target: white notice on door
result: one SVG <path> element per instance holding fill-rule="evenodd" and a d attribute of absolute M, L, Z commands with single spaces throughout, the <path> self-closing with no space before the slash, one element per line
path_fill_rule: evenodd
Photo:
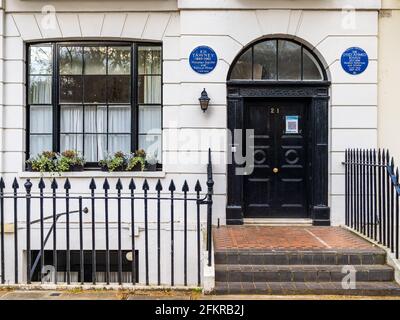
<path fill-rule="evenodd" d="M 286 116 L 286 134 L 298 134 L 299 132 L 299 116 Z"/>

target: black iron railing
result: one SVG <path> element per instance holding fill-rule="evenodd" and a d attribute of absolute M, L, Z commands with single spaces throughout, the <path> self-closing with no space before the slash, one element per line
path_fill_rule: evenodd
<path fill-rule="evenodd" d="M 400 247 L 399 238 L 399 199 L 400 195 L 399 174 L 398 168 L 395 169 L 394 160 L 390 155 L 388 150 L 366 150 L 353 149 L 345 151 L 345 221 L 347 226 L 383 245 L 389 248 L 398 260 Z"/>
<path fill-rule="evenodd" d="M 117 284 L 123 284 L 123 253 L 131 252 L 131 261 L 129 271 L 132 284 L 137 284 L 138 265 L 136 259 L 137 249 L 144 253 L 144 284 L 162 284 L 161 274 L 167 265 L 170 269 L 169 285 L 174 286 L 176 281 L 175 271 L 178 240 L 183 242 L 183 284 L 188 286 L 188 269 L 193 270 L 197 267 L 197 285 L 201 286 L 201 221 L 201 206 L 207 206 L 206 229 L 206 249 L 208 253 L 208 265 L 212 264 L 212 221 L 213 189 L 214 185 L 210 149 L 207 170 L 207 192 L 202 195 L 202 186 L 199 179 L 191 191 L 186 179 L 178 193 L 174 180 L 170 181 L 167 194 L 162 192 L 164 187 L 160 179 L 156 184 L 154 190 L 150 190 L 149 182 L 145 179 L 140 191 L 136 186 L 134 179 L 130 180 L 127 193 L 123 193 L 126 187 L 122 183 L 121 179 L 118 179 L 113 191 L 107 178 L 102 183 L 102 191 L 97 191 L 98 183 L 92 178 L 86 195 L 76 195 L 73 191 L 70 181 L 66 178 L 62 192 L 56 178 L 52 179 L 49 190 L 42 177 L 37 185 L 38 193 L 32 193 L 34 186 L 28 178 L 24 184 L 24 191 L 20 191 L 18 180 L 14 179 L 11 192 L 7 192 L 4 180 L 0 178 L 0 283 L 33 283 L 34 274 L 39 272 L 41 282 L 46 275 L 42 272 L 47 264 L 45 260 L 46 253 L 51 259 L 51 265 L 57 274 L 59 268 L 60 252 L 59 248 L 63 247 L 63 270 L 67 284 L 71 284 L 71 254 L 79 253 L 78 282 L 84 284 L 87 277 L 87 257 L 91 260 L 89 264 L 91 275 L 90 283 L 97 284 L 97 268 L 101 268 L 105 274 L 105 284 L 111 284 L 111 247 L 116 248 Z M 196 261 L 188 260 L 188 218 L 196 223 Z M 122 245 L 122 225 L 128 211 L 131 241 L 129 250 Z M 135 230 L 138 216 L 143 217 L 144 244 L 139 248 L 135 241 Z M 13 227 L 12 238 L 6 247 L 5 230 L 5 211 L 13 213 L 12 223 Z M 77 241 L 80 245 L 78 250 L 71 250 L 71 222 L 78 226 Z M 149 213 L 156 213 L 156 240 L 150 238 L 149 227 Z M 40 248 L 32 249 L 32 229 L 33 225 L 39 225 Z M 99 246 L 97 242 L 100 236 L 104 238 L 105 248 L 101 248 L 105 255 L 104 263 L 99 266 L 98 255 L 96 251 Z M 170 226 L 170 237 L 169 247 L 162 244 L 162 223 Z M 177 239 L 176 234 L 177 223 L 175 217 L 179 213 L 184 221 L 178 225 L 183 229 L 183 238 Z M 156 281 L 150 281 L 149 269 L 154 260 L 157 264 Z M 91 222 L 89 230 L 84 228 L 84 214 L 91 214 Z M 116 214 L 116 229 L 110 230 L 110 214 Z M 24 276 L 21 277 L 20 268 L 23 260 L 19 250 L 24 250 L 25 263 Z M 150 257 L 149 249 L 150 243 L 156 243 L 156 255 Z M 11 264 L 5 259 L 13 259 L 13 272 L 7 273 L 6 266 Z M 168 247 L 163 256 L 170 255 L 170 261 L 162 261 L 162 249 Z M 22 249 L 19 239 L 22 235 L 26 240 Z M 60 245 L 58 232 L 62 232 L 64 239 Z M 60 202 L 65 212 L 59 213 Z M 13 274 L 13 279 L 7 279 L 7 274 Z M 51 226 L 44 226 L 48 221 L 52 222 Z M 104 222 L 98 222 L 99 217 L 104 218 Z M 55 275 L 53 282 L 57 284 L 58 280 Z M 47 244 L 51 245 L 50 250 L 45 249 Z M 21 228 L 21 220 L 26 228 Z M 89 238 L 90 245 L 84 240 Z M 63 222 L 59 221 L 61 217 L 65 218 Z M 170 203 L 163 207 L 162 203 Z M 109 206 L 112 201 L 115 206 Z M 38 219 L 31 218 L 38 215 Z M 153 191 L 154 196 L 149 194 Z"/>

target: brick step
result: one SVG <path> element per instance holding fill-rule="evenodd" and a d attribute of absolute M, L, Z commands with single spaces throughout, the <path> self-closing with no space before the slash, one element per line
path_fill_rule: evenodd
<path fill-rule="evenodd" d="M 382 265 L 386 263 L 386 255 L 384 251 L 376 249 L 378 250 L 364 251 L 286 251 L 215 251 L 215 264 L 227 264 L 231 265 L 235 264 L 246 265 Z"/>
<path fill-rule="evenodd" d="M 225 282 L 216 282 L 216 286 L 214 290 L 213 294 L 222 295 L 233 294 L 231 295 L 240 294 L 269 295 L 330 295 L 365 296 L 400 296 L 400 286 L 394 282 L 356 282 L 356 289 L 343 289 L 341 282 L 268 282 L 258 282 L 252 283 L 248 282 L 244 283 L 238 282 L 231 283 Z"/>
<path fill-rule="evenodd" d="M 340 265 L 251 265 L 216 265 L 215 270 L 215 280 L 218 282 L 304 282 L 332 282 L 341 281 L 349 273 Z M 355 265 L 356 277 L 356 281 L 394 281 L 394 272 L 393 268 L 386 265 Z"/>

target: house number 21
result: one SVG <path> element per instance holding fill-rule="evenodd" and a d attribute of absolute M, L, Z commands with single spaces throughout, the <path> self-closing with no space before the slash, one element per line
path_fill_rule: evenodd
<path fill-rule="evenodd" d="M 279 108 L 275 108 L 273 106 L 270 110 L 270 113 L 273 114 L 279 114 L 280 113 L 280 109 Z"/>

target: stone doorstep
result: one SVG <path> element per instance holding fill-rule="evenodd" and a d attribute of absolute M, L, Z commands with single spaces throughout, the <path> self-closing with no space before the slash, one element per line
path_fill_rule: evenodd
<path fill-rule="evenodd" d="M 215 263 L 217 264 L 266 265 L 350 265 L 372 265 L 376 264 L 381 265 L 386 263 L 386 254 L 382 249 L 369 251 L 363 250 L 350 250 L 346 251 L 342 250 L 336 251 L 296 251 L 250 250 L 236 251 L 238 250 L 217 251 L 215 253 Z"/>
<path fill-rule="evenodd" d="M 260 295 L 333 295 L 356 296 L 400 296 L 400 286 L 394 282 L 357 282 L 355 289 L 344 289 L 341 282 L 257 282 L 251 282 L 247 283 L 237 282 L 233 283 L 223 282 L 216 282 L 216 286 L 213 293 L 219 295 L 253 294 Z"/>
<path fill-rule="evenodd" d="M 216 265 L 216 282 L 226 281 L 233 282 L 261 282 L 265 281 L 280 282 L 327 282 L 341 281 L 348 272 L 343 272 L 343 266 L 337 265 L 281 265 L 283 266 L 269 265 Z M 393 268 L 385 265 L 364 265 L 360 266 L 355 266 L 356 276 L 356 281 L 394 281 L 394 272 Z"/>

